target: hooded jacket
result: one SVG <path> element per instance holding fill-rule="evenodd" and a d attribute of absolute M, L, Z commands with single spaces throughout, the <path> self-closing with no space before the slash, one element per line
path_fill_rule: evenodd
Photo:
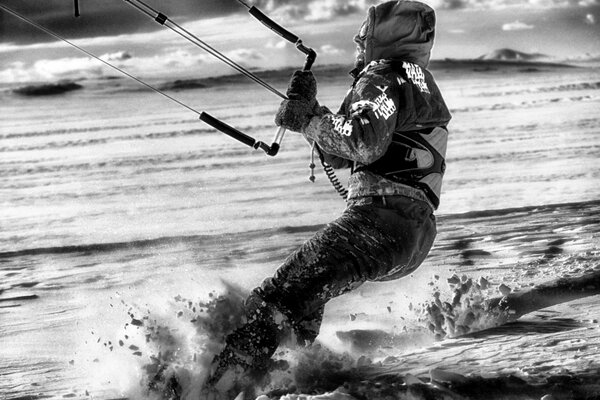
<path fill-rule="evenodd" d="M 451 117 L 433 77 L 427 69 L 435 32 L 435 13 L 428 5 L 414 1 L 390 1 L 368 9 L 367 17 L 355 39 L 364 49 L 364 61 L 366 66 L 358 73 L 338 112 L 334 114 L 323 108 L 320 115 L 313 117 L 303 133 L 310 142 L 315 141 L 325 155 L 325 160 L 336 168 L 354 167 L 349 182 L 349 200 L 366 196 L 401 195 L 426 201 L 435 209 L 438 205 L 444 166 L 443 159 L 446 150 L 447 132 L 445 128 Z"/>
<path fill-rule="evenodd" d="M 390 1 L 368 9 L 367 18 L 362 25 L 357 40 L 362 40 L 365 51 L 365 62 L 368 63 L 375 60 L 386 59 L 402 60 L 416 64 L 423 68 L 428 66 L 435 35 L 435 15 L 434 10 L 425 4 L 415 1 Z"/>

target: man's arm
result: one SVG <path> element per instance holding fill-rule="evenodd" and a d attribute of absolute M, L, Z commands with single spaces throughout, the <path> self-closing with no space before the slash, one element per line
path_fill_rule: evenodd
<path fill-rule="evenodd" d="M 398 110 L 399 86 L 395 79 L 393 74 L 380 75 L 367 72 L 356 83 L 349 100 L 349 112 L 342 114 L 325 113 L 312 117 L 303 132 L 307 140 L 316 142 L 325 153 L 347 160 L 352 160 L 368 165 L 383 156 L 391 142 L 393 133 L 396 127 L 397 114 Z"/>
<path fill-rule="evenodd" d="M 319 148 L 319 150 L 324 162 L 336 169 L 351 168 L 353 165 L 353 161 L 348 159 L 327 153 L 323 149 Z M 329 108 L 317 104 L 314 114 L 320 116 L 328 114 L 332 114 Z M 312 146 L 315 141 L 314 139 L 310 138 L 303 132 L 302 133 L 307 142 Z M 343 113 L 343 104 L 338 113 Z"/>

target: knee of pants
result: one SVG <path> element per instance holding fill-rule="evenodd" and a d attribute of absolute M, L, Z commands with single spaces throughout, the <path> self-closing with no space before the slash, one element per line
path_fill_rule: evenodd
<path fill-rule="evenodd" d="M 435 220 L 432 218 L 427 220 L 413 232 L 413 239 L 410 244 L 406 243 L 407 247 L 397 252 L 394 258 L 394 266 L 385 274 L 379 277 L 376 281 L 387 281 L 401 278 L 414 272 L 423 262 L 431 250 L 437 232 L 435 224 Z"/>

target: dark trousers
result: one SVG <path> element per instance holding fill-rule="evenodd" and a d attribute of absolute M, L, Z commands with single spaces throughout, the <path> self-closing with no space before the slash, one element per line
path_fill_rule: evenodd
<path fill-rule="evenodd" d="M 421 264 L 430 250 L 436 235 L 435 217 L 430 206 L 423 202 L 402 196 L 386 196 L 349 201 L 348 206 L 341 216 L 317 233 L 286 259 L 272 278 L 268 278 L 253 292 L 265 301 L 272 304 L 290 320 L 301 342 L 312 342 L 317 336 L 321 322 L 324 306 L 331 299 L 356 288 L 367 281 L 378 281 L 396 279 L 411 273 Z"/>

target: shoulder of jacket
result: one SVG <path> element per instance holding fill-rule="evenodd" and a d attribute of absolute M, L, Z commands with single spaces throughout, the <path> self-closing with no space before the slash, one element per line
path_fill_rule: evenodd
<path fill-rule="evenodd" d="M 394 60 L 390 62 L 392 68 L 399 76 L 399 80 L 403 82 L 409 82 L 418 88 L 420 92 L 430 94 L 430 86 L 437 86 L 434 78 L 428 69 L 417 64 L 406 61 L 398 60 Z"/>
<path fill-rule="evenodd" d="M 390 60 L 377 60 L 369 63 L 358 75 L 355 81 L 355 84 L 359 82 L 363 84 L 367 83 L 382 84 L 392 85 L 397 82 L 400 74 L 395 70 Z"/>
<path fill-rule="evenodd" d="M 392 60 L 382 59 L 373 61 L 366 65 L 360 73 L 359 76 L 366 74 L 370 74 L 383 75 L 394 72 L 394 66 Z"/>

